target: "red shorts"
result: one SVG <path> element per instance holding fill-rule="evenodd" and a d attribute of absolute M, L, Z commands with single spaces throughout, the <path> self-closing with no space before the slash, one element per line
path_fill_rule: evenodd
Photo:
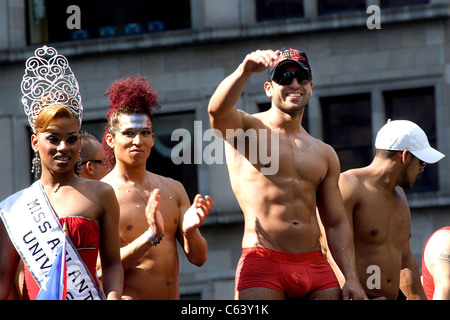
<path fill-rule="evenodd" d="M 274 289 L 285 293 L 289 297 L 302 297 L 312 292 L 340 286 L 332 269 L 320 251 L 309 252 L 305 253 L 292 253 L 284 252 L 263 248 L 244 248 L 236 270 L 235 287 L 235 291 L 253 287 L 262 287 Z"/>

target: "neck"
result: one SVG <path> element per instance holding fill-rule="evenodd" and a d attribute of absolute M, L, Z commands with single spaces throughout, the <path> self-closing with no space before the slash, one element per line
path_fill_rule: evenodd
<path fill-rule="evenodd" d="M 77 177 L 74 172 L 70 171 L 65 173 L 57 173 L 48 171 L 44 169 L 41 175 L 40 179 L 41 183 L 45 188 L 50 189 L 54 192 L 57 192 L 61 186 L 74 184 L 73 183 Z"/>
<path fill-rule="evenodd" d="M 399 170 L 396 169 L 397 165 L 395 162 L 389 159 L 384 159 L 377 157 L 375 157 L 372 162 L 368 167 L 372 173 L 371 177 L 374 185 L 385 190 L 390 191 L 395 189 L 398 184 L 399 176 Z"/>
<path fill-rule="evenodd" d="M 304 113 L 304 109 L 295 112 L 289 113 L 282 110 L 274 106 L 269 110 L 269 115 L 270 123 L 273 127 L 285 130 L 287 132 L 298 132 L 303 129 L 301 125 Z"/>
<path fill-rule="evenodd" d="M 118 176 L 119 176 L 126 181 L 129 182 L 139 183 L 141 181 L 146 181 L 146 172 L 147 174 L 146 168 L 146 164 L 139 165 L 133 166 L 129 165 L 119 162 L 117 162 L 115 168 L 114 166 L 114 170 Z"/>

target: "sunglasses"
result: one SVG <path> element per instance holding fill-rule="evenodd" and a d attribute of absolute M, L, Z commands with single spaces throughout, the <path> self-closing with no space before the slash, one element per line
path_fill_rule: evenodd
<path fill-rule="evenodd" d="M 86 160 L 88 161 L 84 161 L 80 164 L 82 165 L 86 164 L 88 162 L 92 162 L 96 163 L 105 164 L 105 162 L 101 160 Z"/>
<path fill-rule="evenodd" d="M 419 159 L 419 163 L 422 169 L 424 169 L 427 165 L 428 163 L 425 162 Z"/>
<path fill-rule="evenodd" d="M 274 76 L 272 80 L 278 84 L 281 85 L 290 85 L 295 78 L 299 84 L 305 85 L 311 82 L 311 76 L 305 72 L 298 72 L 286 71 L 284 72 Z"/>

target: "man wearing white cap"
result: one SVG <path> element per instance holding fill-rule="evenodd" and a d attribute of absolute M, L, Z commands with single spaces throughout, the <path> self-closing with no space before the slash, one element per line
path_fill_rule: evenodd
<path fill-rule="evenodd" d="M 421 283 L 418 265 L 410 249 L 409 240 L 411 233 L 411 214 L 403 188 L 410 189 L 427 164 L 439 161 L 444 155 L 430 146 L 426 135 L 422 129 L 413 122 L 404 120 L 390 121 L 381 128 L 377 135 L 375 143 L 376 153 L 372 163 L 366 167 L 349 170 L 341 174 L 339 184 L 348 218 L 353 228 L 357 269 L 368 298 L 384 297 L 389 300 L 397 299 L 399 288 L 408 299 L 426 299 Z M 332 264 L 335 270 L 339 275 L 339 270 Z"/>

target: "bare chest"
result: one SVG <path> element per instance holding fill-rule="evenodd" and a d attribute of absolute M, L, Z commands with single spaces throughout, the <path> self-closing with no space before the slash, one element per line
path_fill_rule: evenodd
<path fill-rule="evenodd" d="M 407 203 L 397 198 L 389 199 L 375 193 L 367 196 L 358 205 L 354 211 L 353 217 L 355 240 L 370 243 L 377 245 L 392 245 L 399 249 L 409 240 L 411 229 L 411 221 L 410 212 Z"/>
<path fill-rule="evenodd" d="M 96 194 L 91 194 L 91 197 L 87 197 L 77 192 L 69 191 L 65 190 L 61 190 L 53 194 L 49 192 L 47 194 L 48 198 L 53 209 L 58 217 L 81 216 L 88 218 L 98 223 L 102 212 L 102 208 L 101 208 L 97 199 Z"/>
<path fill-rule="evenodd" d="M 122 239 L 128 243 L 134 240 L 148 229 L 148 214 L 146 209 L 149 199 L 151 193 L 147 190 L 137 190 L 129 185 L 123 184 L 115 188 L 115 189 L 120 208 L 120 212 L 119 231 Z M 152 189 L 156 188 L 160 189 L 160 197 L 159 210 L 164 220 L 165 236 L 168 237 L 176 233 L 180 216 L 180 210 L 177 196 L 169 189 L 159 185 L 152 184 Z"/>
<path fill-rule="evenodd" d="M 259 133 L 253 136 L 247 133 L 248 137 L 240 137 L 226 143 L 227 163 L 231 174 L 245 181 L 245 176 L 250 175 L 253 181 L 255 175 L 261 174 L 271 180 L 276 179 L 278 184 L 280 179 L 285 179 L 291 183 L 306 183 L 315 185 L 317 187 L 327 174 L 328 168 L 328 159 L 325 153 L 322 145 L 308 135 L 289 135 L 273 130 L 267 130 L 266 134 L 262 128 Z"/>

